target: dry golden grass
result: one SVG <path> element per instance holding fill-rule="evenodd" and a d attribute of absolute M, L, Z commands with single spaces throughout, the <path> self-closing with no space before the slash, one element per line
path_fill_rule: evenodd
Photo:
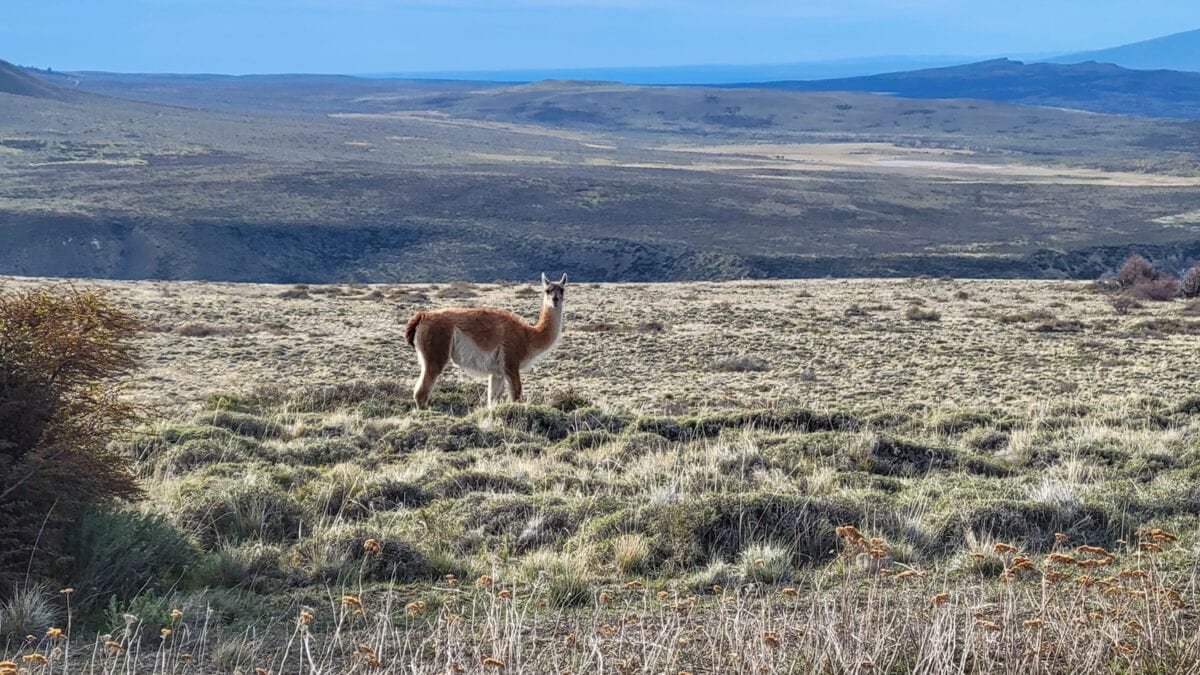
<path fill-rule="evenodd" d="M 563 345 L 526 378 L 533 405 L 481 409 L 482 386 L 449 372 L 431 413 L 413 413 L 408 398 L 416 363 L 399 330 L 416 308 L 466 303 L 504 306 L 532 318 L 538 293 L 525 284 L 292 287 L 197 283 L 99 282 L 158 329 L 146 335 L 136 395 L 161 417 L 126 443 L 150 497 L 141 508 L 162 514 L 197 546 L 199 559 L 184 577 L 76 628 L 70 641 L 41 634 L 0 649 L 19 671 L 40 672 L 576 672 L 1192 672 L 1199 656 L 1196 470 L 1200 465 L 1200 420 L 1192 379 L 1200 360 L 1192 334 L 1178 329 L 1184 302 L 1152 303 L 1121 316 L 1085 283 L 919 279 L 568 286 Z M 941 318 L 912 321 L 913 307 Z M 754 357 L 755 368 L 719 367 Z"/>
<path fill-rule="evenodd" d="M 613 409 L 663 411 L 790 403 L 817 408 L 896 410 L 912 404 L 1022 409 L 1033 403 L 1149 394 L 1174 399 L 1194 392 L 1191 373 L 1200 372 L 1200 355 L 1190 334 L 1156 334 L 1148 319 L 1180 319 L 1183 303 L 1152 303 L 1125 316 L 1116 316 L 1106 298 L 1083 282 L 932 280 L 827 280 L 665 284 L 571 284 L 566 302 L 566 330 L 559 350 L 527 377 L 527 387 L 534 399 L 571 385 L 597 404 Z M 403 323 L 418 308 L 469 304 L 500 306 L 535 319 L 539 301 L 526 284 L 477 284 L 474 297 L 440 297 L 438 285 L 312 287 L 302 298 L 280 298 L 293 288 L 284 286 L 190 282 L 101 282 L 87 282 L 110 290 L 158 329 L 143 341 L 146 353 L 138 384 L 142 402 L 187 405 L 214 391 L 248 389 L 260 384 L 288 386 L 330 384 L 356 379 L 407 379 L 417 376 L 415 357 L 401 336 Z M 745 355 L 761 357 L 771 368 L 761 372 L 712 372 L 719 360 Z M 663 331 L 597 332 L 576 329 L 591 324 L 634 325 L 661 322 Z M 913 301 L 941 316 L 940 321 L 912 322 L 904 318 Z M 200 338 L 180 334 L 196 330 L 196 323 L 210 326 L 212 334 Z M 19 287 L 39 280 L 10 279 L 6 283 Z"/>

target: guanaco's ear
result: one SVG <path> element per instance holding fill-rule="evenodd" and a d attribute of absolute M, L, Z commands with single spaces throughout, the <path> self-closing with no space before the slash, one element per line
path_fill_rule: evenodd
<path fill-rule="evenodd" d="M 541 275 L 541 281 L 543 285 L 544 288 L 550 286 L 550 283 L 547 277 L 544 272 Z"/>
<path fill-rule="evenodd" d="M 558 285 L 563 286 L 565 286 L 567 282 L 567 277 L 566 273 L 564 273 L 561 279 L 558 283 Z"/>

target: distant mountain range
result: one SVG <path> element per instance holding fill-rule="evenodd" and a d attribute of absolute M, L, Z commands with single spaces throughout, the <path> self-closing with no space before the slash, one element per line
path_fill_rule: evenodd
<path fill-rule="evenodd" d="M 1116 64 L 1126 68 L 1148 70 L 1162 69 L 1188 71 L 1200 71 L 1200 30 L 1193 30 L 1112 48 L 1071 54 L 1048 59 L 1052 63 L 1070 64 L 1091 61 Z"/>
<path fill-rule="evenodd" d="M 374 78 L 427 78 L 503 82 L 530 82 L 544 79 L 603 80 L 634 84 L 657 85 L 669 84 L 686 85 L 711 84 L 717 85 L 780 81 L 844 79 L 880 74 L 963 65 L 982 61 L 987 57 L 954 55 L 925 55 L 857 58 L 775 64 L 729 65 L 690 65 L 659 67 L 607 67 L 564 69 L 545 68 L 430 72 L 396 72 L 365 75 Z M 1078 64 L 1092 61 L 1113 64 L 1129 69 L 1150 70 L 1159 69 L 1200 72 L 1200 29 L 1111 48 L 1060 55 L 1047 53 L 1033 54 L 1008 54 L 1007 58 L 1030 63 Z"/>
<path fill-rule="evenodd" d="M 370 78 L 437 79 L 524 83 L 546 79 L 606 81 L 646 85 L 681 85 L 730 84 L 779 80 L 809 80 L 851 77 L 886 72 L 956 65 L 977 61 L 979 57 L 959 56 L 895 56 L 774 64 L 725 65 L 691 65 L 652 67 L 610 67 L 555 69 L 551 68 L 428 72 L 394 72 L 363 75 Z"/>
<path fill-rule="evenodd" d="M 840 91 L 884 93 L 906 98 L 931 99 L 979 99 L 1105 113 L 1200 119 L 1200 73 L 1163 70 L 1133 70 L 1110 64 L 1091 62 L 1071 65 L 1044 63 L 1027 64 L 1006 58 L 965 65 L 840 79 L 741 84 L 733 86 L 801 91 Z"/>

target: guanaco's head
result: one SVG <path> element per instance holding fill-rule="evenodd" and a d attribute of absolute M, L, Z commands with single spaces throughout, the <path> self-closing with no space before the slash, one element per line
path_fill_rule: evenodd
<path fill-rule="evenodd" d="M 558 282 L 551 282 L 543 272 L 541 279 L 543 286 L 543 306 L 553 309 L 561 309 L 563 305 L 567 275 L 564 273 Z"/>

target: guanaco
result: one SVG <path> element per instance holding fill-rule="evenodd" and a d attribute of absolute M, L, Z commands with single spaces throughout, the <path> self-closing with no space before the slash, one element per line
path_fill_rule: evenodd
<path fill-rule="evenodd" d="M 538 323 L 531 325 L 509 311 L 489 307 L 467 308 L 451 308 L 416 312 L 405 326 L 405 340 L 415 348 L 422 373 L 414 389 L 414 398 L 419 409 L 427 409 L 434 383 L 451 360 L 471 376 L 488 380 L 487 402 L 489 407 L 494 406 L 507 387 L 513 401 L 522 401 L 521 372 L 545 356 L 557 345 L 562 332 L 564 295 L 567 278 L 565 273 L 558 282 L 550 282 L 543 272 L 542 277 L 542 306 Z"/>

